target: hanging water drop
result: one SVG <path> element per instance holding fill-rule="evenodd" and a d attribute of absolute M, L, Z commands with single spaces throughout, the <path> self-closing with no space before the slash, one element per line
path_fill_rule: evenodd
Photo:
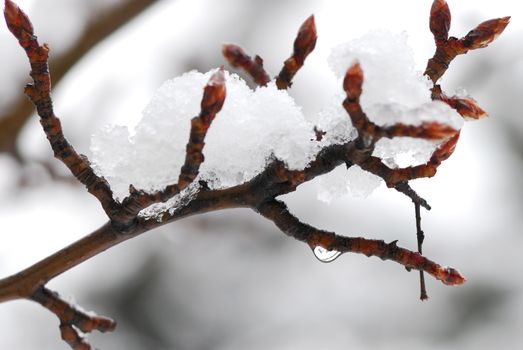
<path fill-rule="evenodd" d="M 331 262 L 337 259 L 342 253 L 342 252 L 334 250 L 328 250 L 320 246 L 316 246 L 313 250 L 313 252 L 317 259 L 322 262 L 327 263 Z"/>

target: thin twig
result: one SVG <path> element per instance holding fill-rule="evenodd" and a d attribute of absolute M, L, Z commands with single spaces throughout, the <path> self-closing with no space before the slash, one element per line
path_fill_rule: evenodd
<path fill-rule="evenodd" d="M 425 237 L 421 227 L 421 223 L 420 204 L 415 202 L 414 203 L 415 211 L 416 225 L 417 237 L 418 253 L 422 256 L 422 247 Z M 426 289 L 424 276 L 424 272 L 420 270 L 419 272 L 420 284 L 420 300 L 424 301 L 429 299 L 428 297 Z"/>
<path fill-rule="evenodd" d="M 59 82 L 74 65 L 89 51 L 100 42 L 144 11 L 147 8 L 159 0 L 124 0 L 115 5 L 103 10 L 101 13 L 96 13 L 94 17 L 87 23 L 86 27 L 80 37 L 63 53 L 50 59 L 49 65 L 53 75 L 53 80 L 55 85 Z M 0 152 L 5 152 L 10 153 L 16 156 L 18 152 L 16 142 L 19 133 L 27 121 L 34 112 L 34 107 L 23 95 L 11 101 L 1 112 L 0 123 Z"/>
<path fill-rule="evenodd" d="M 95 330 L 102 332 L 113 332 L 117 324 L 114 320 L 85 312 L 77 307 L 61 298 L 57 293 L 51 291 L 45 287 L 41 287 L 32 295 L 30 299 L 38 303 L 49 310 L 59 318 L 60 322 L 60 329 L 62 338 L 73 350 L 90 350 L 91 348 L 80 332 L 85 333 L 89 333 Z"/>
<path fill-rule="evenodd" d="M 287 207 L 283 202 L 276 200 L 272 200 L 260 204 L 255 210 L 263 216 L 275 223 L 278 228 L 288 235 L 298 240 L 306 243 L 313 249 L 318 246 L 330 251 L 336 251 L 342 253 L 350 252 L 363 254 L 369 257 L 374 256 L 378 257 L 383 260 L 391 260 L 400 264 L 410 269 L 425 271 L 437 279 L 448 285 L 458 285 L 464 282 L 464 278 L 453 268 L 443 267 L 419 254 L 397 246 L 397 240 L 387 244 L 381 240 L 375 240 L 358 237 L 344 237 L 331 232 L 319 229 L 307 224 L 303 223 L 288 211 Z"/>
<path fill-rule="evenodd" d="M 31 68 L 30 74 L 33 79 L 33 83 L 26 86 L 25 92 L 36 107 L 42 126 L 56 157 L 66 165 L 78 181 L 85 185 L 88 191 L 98 199 L 108 216 L 112 218 L 119 208 L 118 203 L 113 199 L 112 192 L 106 180 L 96 175 L 91 167 L 87 158 L 77 153 L 73 147 L 64 136 L 60 121 L 54 113 L 51 95 L 51 79 L 48 67 L 49 47 L 45 44 L 40 46 L 34 33 L 32 24 L 26 14 L 15 4 L 9 0 L 5 0 L 5 17 L 9 29 L 17 39 L 22 47 L 26 52 Z"/>
<path fill-rule="evenodd" d="M 299 29 L 297 36 L 294 42 L 294 47 L 293 54 L 285 61 L 282 69 L 276 78 L 276 86 L 280 89 L 287 89 L 291 87 L 293 78 L 298 71 L 303 65 L 307 57 L 315 48 L 317 37 L 316 27 L 313 14 L 310 17 L 306 19 Z"/>
<path fill-rule="evenodd" d="M 449 7 L 445 0 L 434 0 L 430 14 L 430 28 L 434 36 L 436 46 L 436 50 L 433 57 L 429 60 L 424 74 L 428 76 L 434 84 L 441 78 L 448 68 L 451 62 L 459 55 L 465 54 L 470 50 L 472 50 L 486 47 L 502 33 L 510 21 L 510 17 L 506 17 L 494 19 L 483 22 L 473 29 L 464 37 L 460 39 L 453 37 L 448 38 L 448 33 L 451 23 L 451 15 Z"/>
<path fill-rule="evenodd" d="M 411 187 L 408 183 L 409 182 L 401 182 L 397 184 L 396 184 L 394 188 L 399 192 L 403 193 L 413 201 L 413 203 L 417 204 L 423 207 L 428 210 L 431 210 L 431 207 L 426 200 L 418 195 Z"/>
<path fill-rule="evenodd" d="M 254 81 L 257 85 L 262 86 L 266 86 L 270 82 L 270 78 L 268 74 L 265 70 L 263 66 L 263 60 L 260 56 L 256 55 L 253 59 L 245 53 L 243 49 L 237 45 L 231 44 L 224 44 L 222 50 L 223 55 L 230 65 L 236 68 L 240 68 L 246 72 Z"/>

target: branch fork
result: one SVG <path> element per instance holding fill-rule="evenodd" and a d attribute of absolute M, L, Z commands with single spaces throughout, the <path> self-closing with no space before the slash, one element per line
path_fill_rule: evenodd
<path fill-rule="evenodd" d="M 64 136 L 59 120 L 54 114 L 51 96 L 51 79 L 47 63 L 49 47 L 39 44 L 28 16 L 12 0 L 5 0 L 5 16 L 8 27 L 25 51 L 30 62 L 33 84 L 26 87 L 26 93 L 36 107 L 44 130 L 55 155 L 101 204 L 109 219 L 107 223 L 89 235 L 15 275 L 0 280 L 0 302 L 17 299 L 27 299 L 38 303 L 59 317 L 62 338 L 73 349 L 92 349 L 81 334 L 97 330 L 103 332 L 113 331 L 117 324 L 110 319 L 89 314 L 61 298 L 45 286 L 50 280 L 88 259 L 120 243 L 165 224 L 193 215 L 228 208 L 249 208 L 271 221 L 285 234 L 305 243 L 313 250 L 319 247 L 328 251 L 342 253 L 357 253 L 393 261 L 407 268 L 425 272 L 447 285 L 459 285 L 466 281 L 456 269 L 443 266 L 421 255 L 422 234 L 419 210 L 420 206 L 430 209 L 429 204 L 410 187 L 409 180 L 433 176 L 441 164 L 452 155 L 459 138 L 459 131 L 440 123 L 424 123 L 417 127 L 401 124 L 382 127 L 370 121 L 359 103 L 365 74 L 358 63 L 348 67 L 343 84 L 346 96 L 343 106 L 358 132 L 358 138 L 344 144 L 337 144 L 324 147 L 304 170 L 289 170 L 284 163 L 276 159 L 272 160 L 261 173 L 243 184 L 213 191 L 203 184 L 197 193 L 173 211 L 165 210 L 158 220 L 139 216 L 139 212 L 153 204 L 168 201 L 197 180 L 200 166 L 204 160 L 205 137 L 214 119 L 218 117 L 226 97 L 223 67 L 217 70 L 204 87 L 199 115 L 193 118 L 184 162 L 177 183 L 166 186 L 163 190 L 150 193 L 129 185 L 129 196 L 119 202 L 114 199 L 108 182 L 94 172 L 86 156 L 78 154 Z M 399 247 L 397 241 L 389 242 L 358 237 L 347 237 L 313 227 L 297 219 L 277 197 L 295 190 L 301 184 L 331 171 L 342 163 L 348 167 L 356 165 L 382 178 L 386 184 L 409 197 L 415 204 L 419 251 L 415 252 Z M 478 118 L 485 113 L 469 98 L 447 97 L 436 83 L 456 55 L 488 45 L 508 25 L 508 17 L 482 23 L 462 39 L 448 38 L 450 23 L 450 11 L 444 0 L 435 0 L 431 9 L 430 28 L 435 38 L 437 53 L 429 60 L 425 74 L 435 83 L 432 89 L 433 99 L 443 101 L 467 118 Z M 376 142 L 382 138 L 392 138 L 401 136 L 443 141 L 427 163 L 413 167 L 391 169 L 380 159 L 372 155 Z M 291 88 L 293 78 L 315 47 L 317 35 L 314 17 L 310 16 L 301 26 L 294 42 L 293 52 L 274 81 L 279 89 Z M 223 46 L 223 56 L 233 66 L 244 70 L 262 87 L 271 81 L 263 66 L 263 60 L 258 56 L 251 58 L 238 46 L 230 44 Z M 316 128 L 316 141 L 320 141 L 325 133 Z M 422 287 L 421 299 L 427 297 Z"/>

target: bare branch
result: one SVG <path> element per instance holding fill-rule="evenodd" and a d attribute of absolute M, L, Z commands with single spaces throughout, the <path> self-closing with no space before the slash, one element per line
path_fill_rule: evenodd
<path fill-rule="evenodd" d="M 476 27 L 472 30 L 464 37 L 460 40 L 463 44 L 464 47 L 470 50 L 482 48 L 486 47 L 498 37 L 504 30 L 510 21 L 510 16 L 501 18 L 493 19 L 483 22 Z"/>
<path fill-rule="evenodd" d="M 260 86 L 266 86 L 270 82 L 270 78 L 263 66 L 263 61 L 261 57 L 257 55 L 253 59 L 248 55 L 244 52 L 242 48 L 236 45 L 232 44 L 225 44 L 222 49 L 222 53 L 230 65 L 236 68 L 240 68 L 250 75 L 256 84 Z"/>
<path fill-rule="evenodd" d="M 422 248 L 423 242 L 425 237 L 421 227 L 421 222 L 420 203 L 414 203 L 415 210 L 416 226 L 417 235 L 418 253 L 422 256 Z M 423 271 L 419 271 L 420 283 L 420 300 L 424 301 L 428 299 Z"/>
<path fill-rule="evenodd" d="M 261 215 L 274 222 L 278 228 L 288 235 L 298 240 L 306 243 L 313 249 L 318 246 L 330 251 L 336 251 L 342 253 L 350 252 L 363 254 L 369 257 L 374 256 L 378 257 L 383 260 L 392 260 L 410 269 L 414 269 L 427 272 L 437 279 L 448 285 L 458 285 L 464 283 L 465 279 L 461 276 L 457 270 L 449 267 L 443 267 L 419 254 L 397 246 L 395 241 L 388 244 L 381 240 L 373 240 L 360 237 L 347 237 L 336 235 L 335 233 L 318 229 L 302 222 L 289 212 L 287 207 L 282 201 L 272 200 L 261 204 L 256 209 Z"/>
<path fill-rule="evenodd" d="M 112 192 L 106 180 L 97 176 L 94 172 L 85 156 L 78 154 L 70 143 L 64 137 L 60 121 L 55 115 L 51 98 L 51 80 L 47 64 L 49 49 L 46 44 L 40 46 L 35 35 L 30 21 L 26 14 L 15 4 L 9 0 L 5 0 L 5 14 L 6 22 L 10 30 L 25 50 L 31 66 L 30 74 L 34 83 L 26 86 L 25 92 L 36 107 L 41 123 L 53 150 L 55 157 L 64 163 L 75 177 L 99 200 L 109 217 L 112 217 L 119 207 L 112 197 Z"/>
<path fill-rule="evenodd" d="M 442 77 L 455 57 L 462 54 L 466 54 L 470 50 L 486 47 L 502 33 L 510 21 L 510 17 L 506 17 L 485 21 L 472 30 L 464 37 L 460 39 L 453 37 L 448 38 L 448 30 L 450 27 L 451 15 L 445 0 L 434 0 L 431 10 L 430 23 L 430 28 L 434 36 L 436 44 L 436 50 L 434 56 L 428 60 L 427 66 L 424 74 L 428 76 L 434 84 Z"/>
<path fill-rule="evenodd" d="M 135 17 L 158 0 L 124 0 L 96 15 L 96 19 L 89 22 L 82 34 L 66 52 L 51 58 L 49 63 L 53 76 L 53 80 L 55 85 L 60 81 L 63 76 L 90 50 L 101 41 Z M 22 96 L 11 101 L 1 113 L 0 122 L 0 152 L 5 152 L 10 153 L 21 160 L 16 147 L 16 141 L 19 133 L 34 111 L 33 105 Z"/>
<path fill-rule="evenodd" d="M 315 48 L 317 37 L 316 27 L 313 14 L 301 25 L 294 43 L 294 50 L 292 56 L 285 61 L 282 69 L 276 78 L 276 84 L 279 89 L 287 89 L 291 87 L 293 78 L 297 72 L 303 65 L 306 58 Z"/>
<path fill-rule="evenodd" d="M 399 183 L 394 186 L 394 187 L 397 191 L 402 193 L 404 194 L 411 199 L 413 203 L 423 207 L 428 210 L 431 210 L 431 207 L 425 199 L 421 197 L 412 189 L 408 183 L 409 182 L 399 182 Z"/>
<path fill-rule="evenodd" d="M 61 298 L 57 294 L 44 287 L 40 287 L 31 297 L 31 299 L 46 308 L 58 317 L 60 321 L 60 327 L 62 339 L 73 349 L 78 350 L 89 350 L 91 347 L 79 332 L 89 333 L 95 330 L 102 332 L 113 332 L 117 324 L 113 320 L 105 317 L 101 317 L 90 313 L 87 313 Z"/>
<path fill-rule="evenodd" d="M 280 160 L 272 159 L 263 171 L 249 181 L 239 185 L 213 191 L 205 186 L 175 209 L 164 211 L 154 218 L 139 217 L 138 213 L 149 205 L 168 200 L 195 181 L 204 158 L 203 151 L 206 134 L 213 120 L 222 108 L 226 94 L 223 69 L 215 73 L 204 88 L 200 114 L 192 120 L 185 160 L 177 182 L 158 192 L 150 193 L 130 187 L 130 195 L 120 204 L 114 200 L 108 182 L 94 174 L 87 158 L 77 153 L 64 137 L 59 119 L 54 115 L 50 94 L 51 80 L 48 69 L 48 49 L 46 45 L 39 46 L 28 17 L 11 0 L 6 0 L 5 15 L 9 28 L 26 52 L 30 62 L 34 84 L 27 87 L 26 92 L 36 107 L 45 132 L 55 154 L 101 203 L 111 220 L 91 234 L 20 272 L 0 280 L 0 302 L 17 299 L 27 299 L 36 301 L 58 316 L 63 339 L 74 349 L 91 349 L 81 335 L 95 330 L 112 331 L 116 325 L 113 320 L 84 313 L 44 287 L 51 279 L 109 248 L 158 227 L 188 216 L 228 208 L 250 208 L 272 221 L 286 234 L 308 244 L 312 250 L 319 248 L 335 253 L 334 257 L 347 252 L 352 252 L 394 261 L 410 269 L 426 272 L 447 285 L 460 285 L 466 281 L 455 269 L 443 267 L 421 255 L 423 236 L 421 225 L 420 206 L 430 209 L 429 204 L 413 190 L 407 182 L 412 179 L 433 176 L 441 163 L 453 153 L 460 135 L 457 130 L 439 123 L 423 123 L 418 126 L 398 124 L 387 127 L 378 126 L 369 120 L 359 104 L 364 76 L 359 63 L 349 67 L 343 83 L 347 96 L 343 104 L 358 132 L 357 139 L 341 144 L 325 146 L 303 170 L 291 170 Z M 387 185 L 408 196 L 415 204 L 416 223 L 419 253 L 398 247 L 395 240 L 391 243 L 359 237 L 344 237 L 303 223 L 290 213 L 285 204 L 274 198 L 295 190 L 300 185 L 332 170 L 342 164 L 357 165 L 384 179 Z M 508 18 L 480 25 L 464 39 L 447 38 L 451 15 L 445 1 L 435 0 L 431 13 L 431 28 L 437 43 L 436 55 L 429 62 L 426 73 L 436 82 L 457 54 L 466 52 L 465 41 L 470 42 L 469 48 L 483 47 L 505 28 Z M 383 137 L 393 138 L 403 136 L 444 140 L 426 164 L 398 169 L 390 169 L 378 158 L 372 156 L 376 142 Z M 293 77 L 313 49 L 317 36 L 312 15 L 302 26 L 295 41 L 293 55 L 287 60 L 276 81 L 279 88 L 289 88 Z M 224 47 L 224 54 L 231 62 L 248 71 L 260 83 L 267 78 L 260 58 L 250 59 L 240 48 L 231 45 Z M 446 97 L 438 85 L 433 85 L 432 98 L 445 102 L 465 117 L 478 118 L 484 113 L 471 98 Z M 425 299 L 424 277 L 421 273 L 421 297 Z M 324 133 L 316 129 L 316 138 L 320 140 Z"/>
<path fill-rule="evenodd" d="M 455 110 L 465 119 L 472 119 L 476 120 L 487 116 L 487 113 L 481 108 L 477 104 L 475 100 L 469 97 L 466 98 L 454 96 L 450 97 L 446 96 L 441 90 L 440 85 L 435 85 L 432 89 L 432 99 L 442 101 Z"/>

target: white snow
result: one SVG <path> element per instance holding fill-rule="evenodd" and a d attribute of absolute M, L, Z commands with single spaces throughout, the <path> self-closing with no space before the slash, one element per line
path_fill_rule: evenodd
<path fill-rule="evenodd" d="M 200 169 L 199 179 L 207 181 L 210 188 L 220 188 L 243 183 L 262 171 L 270 158 L 275 157 L 285 162 L 290 169 L 303 169 L 317 152 L 319 146 L 315 141 L 314 126 L 306 120 L 300 109 L 286 91 L 280 91 L 272 84 L 252 91 L 239 76 L 226 73 L 227 96 L 222 110 L 217 116 L 207 134 L 204 151 L 205 160 Z M 115 196 L 120 199 L 126 196 L 129 183 L 138 188 L 148 190 L 157 190 L 176 182 L 185 157 L 185 150 L 190 130 L 190 119 L 199 113 L 203 88 L 210 77 L 211 72 L 203 74 L 193 71 L 166 82 L 160 87 L 143 113 L 143 118 L 132 133 L 125 127 L 118 126 L 106 127 L 93 136 L 91 147 L 95 169 L 98 173 L 106 177 L 115 192 Z"/>

